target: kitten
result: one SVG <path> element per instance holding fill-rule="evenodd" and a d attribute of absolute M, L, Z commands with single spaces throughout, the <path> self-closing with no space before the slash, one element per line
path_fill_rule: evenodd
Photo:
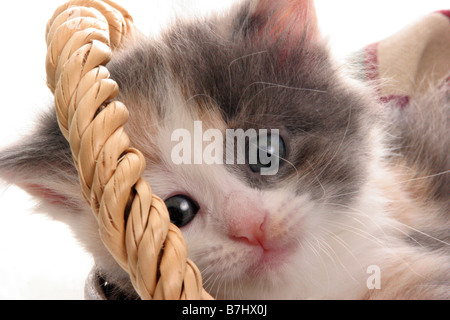
<path fill-rule="evenodd" d="M 214 297 L 222 299 L 406 299 L 449 299 L 449 174 L 440 174 L 449 168 L 448 149 L 450 139 L 446 134 L 436 142 L 427 128 L 428 123 L 442 123 L 434 129 L 445 133 L 448 127 L 449 104 L 443 91 L 412 102 L 411 112 L 401 124 L 391 125 L 371 90 L 346 78 L 330 56 L 326 45 L 318 33 L 312 1 L 260 0 L 244 2 L 223 15 L 210 17 L 200 22 L 179 22 L 157 39 L 141 38 L 116 54 L 108 66 L 112 77 L 121 86 L 119 99 L 130 109 L 130 120 L 126 127 L 133 146 L 142 151 L 148 163 L 144 176 L 150 183 L 154 193 L 166 200 L 173 221 L 180 226 L 188 244 L 190 256 L 202 272 L 205 287 Z M 22 187 L 39 198 L 50 214 L 70 224 L 79 240 L 94 257 L 99 276 L 110 284 L 107 290 L 111 297 L 137 298 L 128 276 L 112 258 L 101 242 L 94 217 L 82 198 L 68 144 L 61 136 L 53 109 L 43 115 L 35 132 L 23 141 L 0 153 L 0 174 L 7 181 Z M 172 139 L 173 132 L 181 127 L 193 133 L 195 121 L 202 121 L 203 129 L 279 130 L 272 136 L 280 147 L 273 153 L 280 159 L 278 171 L 272 175 L 261 175 L 265 163 L 227 164 L 175 164 L 171 156 L 177 142 Z M 417 111 L 433 110 L 417 117 Z M 428 179 L 416 179 L 424 176 L 435 176 Z"/>

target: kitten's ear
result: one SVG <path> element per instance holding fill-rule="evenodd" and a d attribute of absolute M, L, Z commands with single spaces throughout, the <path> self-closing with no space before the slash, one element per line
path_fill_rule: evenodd
<path fill-rule="evenodd" d="M 265 41 L 275 41 L 283 38 L 289 44 L 295 45 L 300 40 L 304 40 L 309 41 L 317 39 L 319 36 L 316 12 L 313 0 L 258 0 L 256 1 L 251 1 L 249 6 L 250 14 L 248 22 L 250 28 L 254 29 L 256 38 L 262 37 Z"/>
<path fill-rule="evenodd" d="M 54 113 L 43 116 L 37 128 L 33 134 L 5 150 L 0 151 L 0 178 L 10 184 L 16 185 L 42 200 L 46 204 L 56 205 L 59 208 L 64 207 L 79 208 L 83 200 L 78 182 L 78 178 L 76 170 L 72 162 L 70 147 L 60 132 L 56 120 Z"/>

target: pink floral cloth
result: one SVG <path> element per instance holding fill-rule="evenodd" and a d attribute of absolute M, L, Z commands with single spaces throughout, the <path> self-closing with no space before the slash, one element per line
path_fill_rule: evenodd
<path fill-rule="evenodd" d="M 442 10 L 425 16 L 421 19 L 397 32 L 385 39 L 369 45 L 355 54 L 355 60 L 360 66 L 358 76 L 362 80 L 372 82 L 377 89 L 380 101 L 401 108 L 407 107 L 411 98 L 424 93 L 431 87 L 440 86 L 446 86 L 450 88 L 450 10 Z"/>

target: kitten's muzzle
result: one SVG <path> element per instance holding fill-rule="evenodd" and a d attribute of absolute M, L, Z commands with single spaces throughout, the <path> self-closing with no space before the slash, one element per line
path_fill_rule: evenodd
<path fill-rule="evenodd" d="M 224 209 L 223 218 L 225 222 L 226 229 L 229 237 L 235 241 L 244 242 L 252 246 L 258 246 L 267 251 L 275 251 L 282 248 L 286 242 L 285 235 L 285 231 L 282 224 L 277 220 L 276 216 L 264 208 L 261 201 L 256 201 L 254 197 L 250 197 L 236 193 L 229 196 Z"/>

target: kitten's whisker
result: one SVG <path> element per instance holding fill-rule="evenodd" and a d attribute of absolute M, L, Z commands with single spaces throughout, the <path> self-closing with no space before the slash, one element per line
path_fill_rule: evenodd
<path fill-rule="evenodd" d="M 415 242 L 422 247 L 424 247 L 423 245 L 419 243 L 419 242 L 406 232 L 402 230 L 401 229 L 396 227 L 392 224 L 389 226 L 403 234 Z M 361 212 L 355 212 L 357 211 L 351 213 L 354 214 L 364 215 L 364 217 L 368 217 L 368 215 L 366 215 Z M 364 225 L 360 220 L 355 218 L 356 217 L 351 217 L 355 220 Z M 384 235 L 385 233 L 383 229 L 377 225 L 378 228 L 383 231 Z"/>
<path fill-rule="evenodd" d="M 212 273 L 211 272 L 211 276 L 212 278 L 215 274 L 216 275 L 213 282 L 208 284 L 208 288 L 206 288 L 210 294 L 214 294 L 210 291 L 213 291 L 215 287 L 216 283 L 219 278 L 221 278 L 221 273 L 216 273 L 218 274 Z M 215 299 L 217 300 L 219 292 L 220 287 L 220 283 L 219 281 L 219 285 L 215 290 Z M 215 266 L 220 265 L 223 259 L 223 257 L 220 257 L 219 262 L 218 260 L 215 264 Z M 210 279 L 208 279 L 208 283 L 210 281 Z"/>
<path fill-rule="evenodd" d="M 269 85 L 271 89 L 272 88 L 280 88 L 293 90 L 306 91 L 321 93 L 325 93 L 328 91 L 317 89 L 306 88 L 300 87 L 294 87 L 280 84 L 268 82 L 258 81 L 260 82 L 254 82 L 251 84 L 249 86 L 257 84 Z"/>
<path fill-rule="evenodd" d="M 300 174 L 298 170 L 294 164 L 288 160 L 282 157 L 278 156 L 274 155 L 279 158 L 279 160 L 283 161 L 290 165 L 295 170 L 296 174 L 296 178 L 297 178 L 301 175 Z"/>
<path fill-rule="evenodd" d="M 339 198 L 339 197 L 355 194 L 360 193 L 359 189 L 358 191 L 356 191 L 345 193 L 336 194 L 336 195 L 327 196 L 327 199 Z"/>
<path fill-rule="evenodd" d="M 410 226 L 400 221 L 396 220 L 395 223 L 400 225 L 411 230 L 429 238 L 434 240 L 438 242 L 447 245 L 445 246 L 450 246 L 450 243 L 447 242 L 443 240 L 437 238 L 433 236 L 432 235 Z M 406 232 L 404 231 L 392 224 L 392 225 L 389 226 L 391 227 L 398 231 L 402 233 L 413 240 L 418 243 L 416 239 Z M 424 246 L 422 245 L 421 245 L 422 247 Z"/>
<path fill-rule="evenodd" d="M 316 179 L 323 191 L 323 193 L 320 199 L 319 200 L 319 201 L 325 197 L 326 191 L 324 187 L 321 182 L 320 183 L 319 177 L 316 173 L 314 169 L 309 160 L 306 160 L 308 164 L 316 178 Z"/>
<path fill-rule="evenodd" d="M 327 249 L 323 247 L 322 242 L 316 236 L 314 239 L 317 244 L 318 249 L 319 249 L 323 252 L 324 252 L 327 257 L 331 260 L 334 266 L 335 269 L 337 266 L 334 258 Z"/>
<path fill-rule="evenodd" d="M 207 94 L 197 94 L 193 95 L 187 99 L 185 100 L 184 105 L 185 106 L 187 106 L 187 103 L 191 100 L 197 97 L 205 97 L 210 99 L 216 103 L 216 105 L 219 105 L 217 101 L 217 100 L 214 99 L 214 98 Z M 174 109 L 173 113 L 177 112 Z M 213 110 L 208 110 L 208 112 L 211 111 Z"/>
<path fill-rule="evenodd" d="M 203 272 L 208 272 L 209 269 L 215 266 L 215 264 L 209 264 L 203 269 L 202 273 L 203 275 Z"/>
<path fill-rule="evenodd" d="M 335 158 L 341 149 L 344 142 L 347 136 L 347 132 L 348 133 L 351 121 L 352 110 L 352 106 L 350 106 L 349 111 L 349 115 L 347 125 L 342 139 L 336 151 L 332 157 L 328 162 L 326 165 L 319 174 L 320 177 L 323 173 L 325 171 Z"/>
<path fill-rule="evenodd" d="M 370 220 L 377 228 L 380 231 L 384 234 L 384 236 L 388 237 L 388 236 L 385 232 L 384 228 L 381 228 L 383 227 L 379 225 L 378 221 L 375 221 L 371 216 L 364 212 L 355 208 L 345 205 L 338 203 L 329 203 L 329 205 L 338 206 L 348 209 L 349 209 L 351 214 L 357 214 L 361 216 Z M 363 223 L 359 221 L 361 224 Z"/>
<path fill-rule="evenodd" d="M 233 64 L 240 60 L 250 57 L 268 52 L 269 51 L 266 50 L 262 51 L 256 52 L 239 57 L 231 61 L 228 66 L 229 80 L 229 92 L 230 90 L 229 97 L 229 103 L 231 106 L 232 100 L 232 77 L 231 68 Z"/>
<path fill-rule="evenodd" d="M 360 261 L 355 255 L 352 251 L 351 248 L 342 238 L 335 234 L 331 233 L 329 233 L 329 236 L 333 238 L 339 244 L 349 253 L 360 266 L 362 269 L 363 267 Z"/>
<path fill-rule="evenodd" d="M 351 278 L 356 282 L 358 282 L 353 276 L 351 272 L 348 269 L 348 268 L 342 261 L 339 257 L 339 256 L 331 246 L 325 241 L 323 242 L 326 247 L 328 247 L 336 258 L 337 261 L 341 267 L 350 277 Z"/>
<path fill-rule="evenodd" d="M 219 291 L 218 288 L 214 290 L 215 286 L 215 285 L 217 281 L 220 278 L 220 274 L 217 274 L 214 280 L 210 285 L 210 289 L 208 290 L 210 293 L 211 295 L 211 291 L 215 291 L 215 294 L 214 297 L 216 301 L 218 298 Z"/>
<path fill-rule="evenodd" d="M 269 86 L 260 90 L 252 96 L 252 97 L 248 102 L 247 100 L 247 105 L 248 105 L 259 95 L 265 91 L 272 88 L 275 88 L 275 86 Z M 241 104 L 241 101 L 244 94 L 244 93 L 241 96 L 239 101 L 238 102 L 238 106 L 242 105 Z M 248 88 L 254 84 L 256 83 L 254 83 L 250 85 L 243 91 L 245 92 Z"/>
<path fill-rule="evenodd" d="M 395 220 L 396 223 L 401 225 L 414 231 L 430 238 L 445 245 L 450 246 L 450 243 L 448 243 L 431 235 L 424 232 L 408 225 L 397 220 Z M 349 209 L 353 210 L 352 214 L 358 214 L 368 218 L 371 219 L 371 217 L 365 213 L 359 210 L 357 210 L 348 206 L 346 206 L 339 204 L 333 204 L 336 205 L 340 205 Z M 406 235 L 412 239 L 411 235 L 409 235 L 400 229 L 391 224 L 388 226 L 392 227 Z M 380 230 L 384 230 L 381 228 L 380 226 Z"/>
<path fill-rule="evenodd" d="M 203 256 L 211 253 L 211 250 L 207 249 L 199 251 L 198 251 L 191 254 L 190 253 L 190 257 L 193 261 L 196 258 L 201 258 Z"/>
<path fill-rule="evenodd" d="M 328 270 L 327 265 L 324 260 L 324 259 L 321 254 L 317 251 L 313 244 L 310 243 L 309 239 L 305 239 L 301 242 L 305 242 L 308 247 L 313 253 L 315 256 L 319 258 L 322 265 L 327 278 L 327 288 L 329 288 L 330 284 L 330 276 Z M 309 277 L 308 280 L 315 282 L 313 278 Z M 318 241 L 315 238 L 315 236 L 312 236 L 314 240 Z"/>
<path fill-rule="evenodd" d="M 419 180 L 422 180 L 431 178 L 439 176 L 450 173 L 450 170 L 447 170 L 436 174 L 420 177 L 415 178 L 401 181 L 397 184 L 394 185 L 402 184 L 408 182 Z"/>
<path fill-rule="evenodd" d="M 345 231 L 350 232 L 361 237 L 374 243 L 378 245 L 382 248 L 385 248 L 387 244 L 381 241 L 377 238 L 371 234 L 364 230 L 354 227 L 350 226 L 334 221 L 332 221 L 326 220 L 326 223 L 340 228 Z"/>
<path fill-rule="evenodd" d="M 269 116 L 281 118 L 292 118 L 292 116 L 286 116 L 278 114 L 271 114 L 265 113 L 264 116 Z M 254 122 L 253 122 L 246 120 L 244 120 L 243 123 L 247 123 L 256 127 L 258 127 L 262 124 Z M 317 137 L 317 135 L 311 133 L 304 130 L 300 128 L 296 128 L 296 130 L 298 130 L 306 134 L 307 135 L 314 136 L 312 137 Z"/>
<path fill-rule="evenodd" d="M 249 103 L 261 93 L 267 89 L 278 88 L 296 90 L 302 91 L 306 91 L 322 93 L 326 93 L 326 91 L 317 89 L 304 88 L 300 87 L 293 87 L 279 84 L 275 83 L 261 81 L 257 81 L 250 84 L 244 89 L 238 102 L 237 105 L 240 106 L 243 97 L 247 90 L 251 87 L 255 85 L 266 85 L 268 86 L 264 88 L 257 92 L 247 103 Z"/>
<path fill-rule="evenodd" d="M 209 274 L 204 276 L 203 279 L 203 285 L 208 291 L 209 282 L 214 275 L 214 273 L 209 273 Z M 201 270 L 201 273 L 204 274 L 206 273 L 204 268 L 204 270 Z"/>
<path fill-rule="evenodd" d="M 325 220 L 325 222 L 331 225 L 334 225 L 342 229 L 355 234 L 380 246 L 380 248 L 389 249 L 388 251 L 395 257 L 397 256 L 395 252 L 391 252 L 390 243 L 386 241 L 383 242 L 370 233 L 362 229 L 351 226 L 335 221 Z M 348 206 L 342 206 L 353 211 L 351 214 L 356 214 L 364 217 L 370 219 L 379 230 L 388 238 L 388 237 L 383 228 L 376 223 L 370 216 L 366 214 Z M 403 258 L 399 259 L 405 263 L 405 264 L 410 265 Z M 364 225 L 360 220 L 355 220 L 360 223 Z M 414 272 L 416 271 L 410 269 Z M 338 205 L 340 204 L 335 204 Z"/>
<path fill-rule="evenodd" d="M 399 224 L 420 234 L 430 238 L 431 239 L 432 239 L 447 246 L 450 246 L 450 243 L 447 242 L 437 238 L 420 230 L 410 226 L 406 224 L 399 221 L 395 221 Z M 411 235 L 410 237 L 412 238 Z"/>
<path fill-rule="evenodd" d="M 236 280 L 233 280 L 233 283 L 236 283 L 236 298 L 234 299 L 241 300 L 244 295 L 242 290 L 242 286 L 241 279 L 239 276 Z"/>

